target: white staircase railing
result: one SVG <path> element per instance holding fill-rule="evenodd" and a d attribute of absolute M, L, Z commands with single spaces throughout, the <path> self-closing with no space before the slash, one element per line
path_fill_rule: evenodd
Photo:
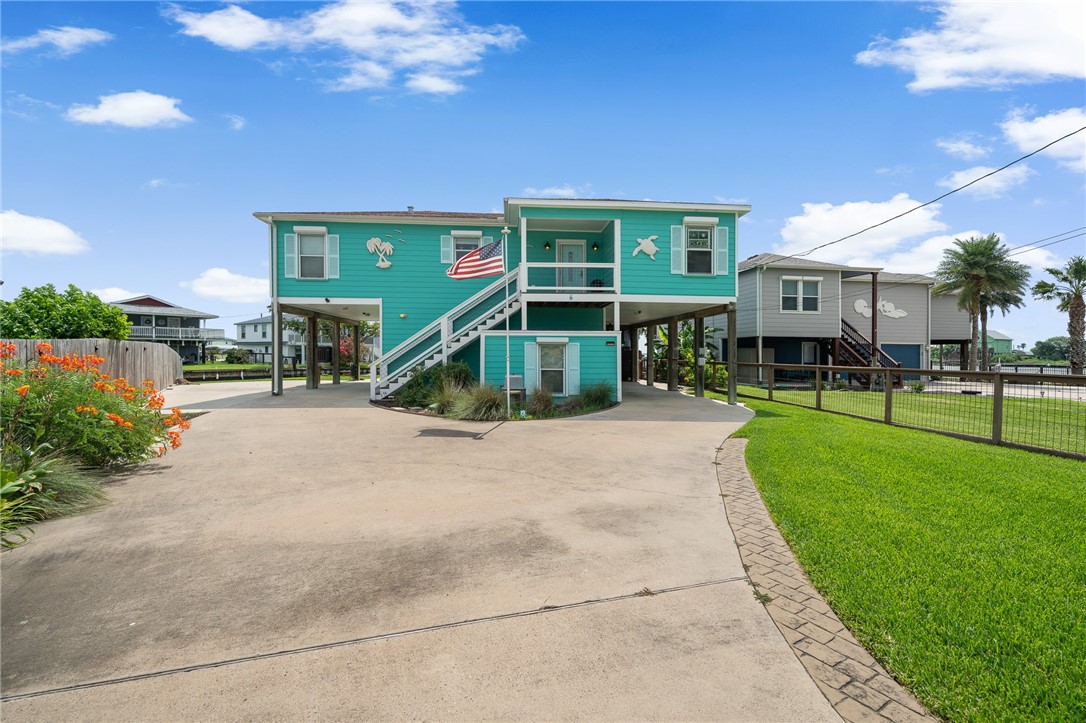
<path fill-rule="evenodd" d="M 374 365 L 379 375 L 376 381 L 371 381 L 371 398 L 384 399 L 405 384 L 419 367 L 425 369 L 446 361 L 454 353 L 479 337 L 483 331 L 492 328 L 520 309 L 521 305 L 518 284 L 519 270 L 513 270 L 437 319 L 375 361 Z"/>

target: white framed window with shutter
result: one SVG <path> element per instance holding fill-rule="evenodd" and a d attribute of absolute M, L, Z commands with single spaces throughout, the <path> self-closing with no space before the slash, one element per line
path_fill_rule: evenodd
<path fill-rule="evenodd" d="M 493 242 L 493 237 L 483 236 L 482 231 L 472 230 L 452 230 L 449 235 L 441 235 L 441 249 L 440 260 L 442 264 L 451 264 L 473 251 Z"/>
<path fill-rule="evenodd" d="M 294 233 L 284 234 L 284 277 L 310 280 L 339 279 L 339 236 L 327 233 L 327 227 L 294 226 Z"/>
<path fill-rule="evenodd" d="M 729 229 L 714 217 L 685 217 L 682 225 L 671 226 L 671 273 L 692 276 L 709 276 L 728 275 L 730 270 L 729 259 Z"/>
<path fill-rule="evenodd" d="M 524 381 L 530 393 L 536 389 L 543 389 L 557 396 L 574 396 L 580 393 L 580 343 L 569 343 L 568 338 L 557 338 L 540 337 L 534 342 L 526 342 L 524 354 Z"/>

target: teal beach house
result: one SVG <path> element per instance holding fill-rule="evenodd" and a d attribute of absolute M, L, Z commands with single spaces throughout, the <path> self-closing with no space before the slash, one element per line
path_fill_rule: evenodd
<path fill-rule="evenodd" d="M 267 225 L 272 307 L 272 349 L 281 346 L 283 313 L 302 315 L 315 331 L 318 318 L 355 328 L 362 322 L 380 322 L 380 338 L 375 342 L 369 395 L 376 400 L 393 395 L 417 370 L 449 361 L 465 361 L 483 384 L 506 385 L 506 365 L 527 391 L 543 387 L 559 398 L 575 396 L 585 383 L 607 382 L 620 402 L 623 382 L 637 381 L 638 329 L 727 314 L 734 320 L 736 294 L 737 220 L 751 209 L 749 205 L 607 200 L 506 198 L 503 214 L 418 211 L 304 212 L 258 212 L 253 215 Z M 491 276 L 459 278 L 449 272 L 477 262 L 481 252 Z M 276 359 L 272 394 L 282 392 L 282 359 Z M 320 384 L 314 373 L 307 386 Z"/>

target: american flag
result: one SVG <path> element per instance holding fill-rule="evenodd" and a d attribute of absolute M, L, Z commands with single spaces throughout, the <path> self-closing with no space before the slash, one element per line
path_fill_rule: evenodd
<path fill-rule="evenodd" d="M 455 262 L 446 272 L 449 277 L 455 279 L 469 279 L 501 274 L 504 272 L 502 241 L 497 241 L 472 251 Z"/>

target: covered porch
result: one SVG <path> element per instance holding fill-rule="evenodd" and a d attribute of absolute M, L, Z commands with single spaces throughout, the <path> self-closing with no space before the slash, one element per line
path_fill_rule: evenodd
<path fill-rule="evenodd" d="M 287 313 L 302 317 L 306 324 L 305 337 L 306 359 L 317 360 L 318 324 L 322 319 L 331 323 L 333 344 L 332 385 L 340 385 L 342 372 L 339 361 L 339 348 L 343 327 L 349 329 L 351 356 L 349 376 L 353 380 L 360 379 L 361 324 L 377 322 L 381 319 L 381 299 L 345 298 L 296 298 L 284 297 L 272 300 L 272 347 L 275 351 L 272 367 L 272 395 L 281 395 L 283 390 L 283 315 Z M 319 364 L 311 363 L 306 365 L 305 389 L 317 389 L 320 385 L 321 377 Z M 375 348 L 373 353 L 378 354 L 379 349 Z M 374 340 L 377 347 L 379 338 Z"/>

